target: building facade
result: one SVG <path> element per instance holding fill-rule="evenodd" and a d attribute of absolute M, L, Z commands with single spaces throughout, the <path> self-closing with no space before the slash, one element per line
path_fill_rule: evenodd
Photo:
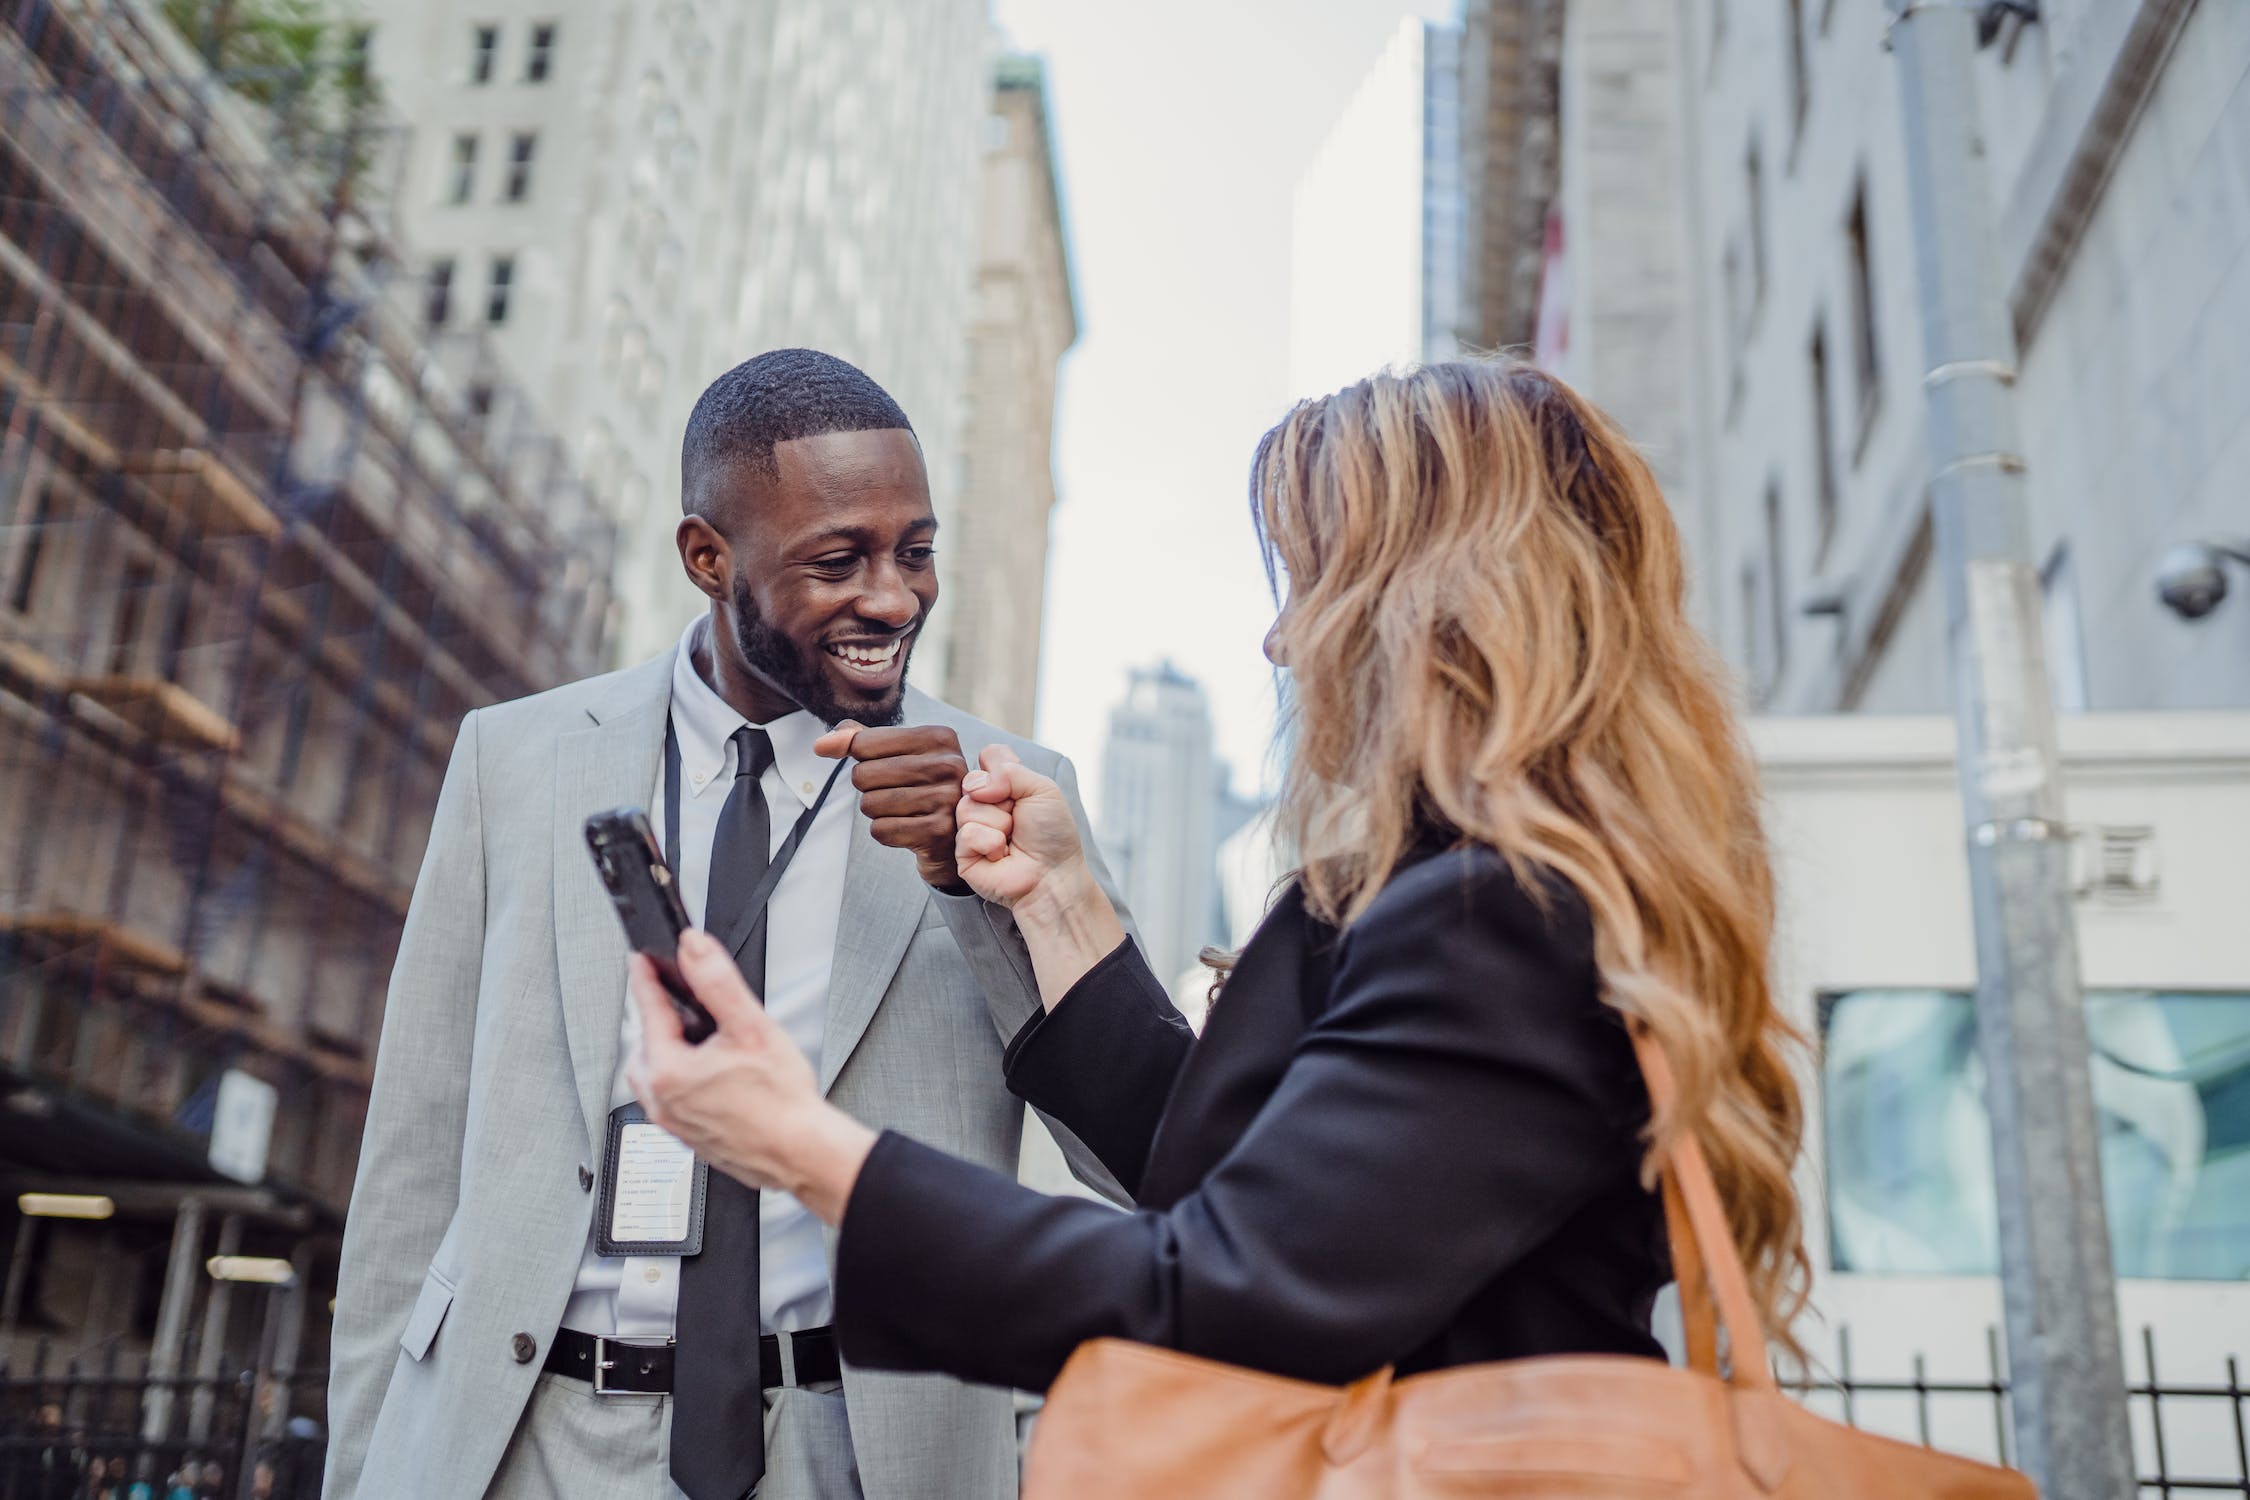
<path fill-rule="evenodd" d="M 1028 737 L 1035 724 L 1050 514 L 1056 498 L 1052 458 L 1057 367 L 1079 333 L 1058 164 L 1050 125 L 1044 68 L 1036 58 L 1008 56 L 996 68 L 991 113 L 985 118 L 974 315 L 970 328 L 962 495 L 952 533 L 940 539 L 949 633 L 942 674 L 935 678 L 940 697 L 987 721 Z"/>
<path fill-rule="evenodd" d="M 1936 710 L 1948 701 L 1944 608 L 1931 557 L 1919 318 L 1895 62 L 1883 47 L 1885 7 L 1820 0 L 1571 6 L 1562 65 L 1562 208 L 1571 345 L 1560 366 L 1641 432 L 1693 514 L 1700 608 L 1756 703 L 1777 712 Z M 1992 250 L 2020 347 L 2016 393 L 2034 548 L 2046 581 L 2050 664 L 2064 709 L 2218 708 L 2250 703 L 2250 610 L 2231 599 L 2204 619 L 2185 619 L 2158 601 L 2160 563 L 2173 547 L 2250 531 L 2235 477 L 2250 437 L 2250 385 L 2232 351 L 2250 313 L 2250 13 L 2232 4 L 2049 0 L 2034 19 L 1995 6 L 1977 73 L 1996 234 Z M 1677 203 L 1618 202 L 1616 183 Z M 1637 128 L 1620 136 L 1618 107 L 1634 110 Z"/>
<path fill-rule="evenodd" d="M 603 507 L 504 386 L 479 403 L 440 366 L 385 290 L 400 263 L 378 220 L 352 207 L 364 141 L 380 132 L 361 104 L 327 125 L 237 98 L 150 0 L 84 0 L 8 10 L 0 25 L 0 731 L 0 1229 L 9 1257 L 0 1317 L 0 1426 L 10 1435 L 39 1379 L 103 1376 L 57 1401 L 70 1423 L 157 1461 L 280 1435 L 289 1417 L 320 1411 L 328 1287 L 357 1155 L 390 967 L 458 721 L 468 710 L 590 672 L 605 654 L 614 531 Z M 295 1278 L 277 1302 L 204 1275 L 210 1254 L 275 1257 Z M 238 1378 L 264 1347 L 283 1398 L 245 1412 Z M 274 141 L 325 148 L 285 157 Z"/>
<path fill-rule="evenodd" d="M 1402 22 L 1312 157 L 1296 187 L 1292 205 L 1290 393 L 1299 399 L 1331 392 L 1379 370 L 1450 356 L 1456 350 L 1456 311 L 1461 297 L 1463 240 L 1460 38 L 1458 29 L 1412 19 Z"/>
<path fill-rule="evenodd" d="M 631 660 L 661 648 L 702 603 L 682 577 L 672 538 L 678 515 L 678 448 L 687 413 L 707 382 L 741 360 L 771 347 L 814 346 L 860 365 L 897 398 L 917 427 L 941 524 L 951 528 L 964 481 L 963 437 L 978 233 L 979 125 L 991 112 L 988 25 L 981 0 L 864 8 L 800 0 L 500 0 L 470 12 L 447 0 L 389 0 L 370 9 L 373 68 L 397 116 L 415 123 L 402 145 L 396 209 L 421 272 L 418 313 L 443 344 L 490 343 L 524 378 L 539 416 L 574 439 L 579 466 L 620 502 L 622 655 Z M 926 667 L 946 659 L 947 610 L 938 610 L 916 651 Z"/>
<path fill-rule="evenodd" d="M 1801 1192 L 1813 1265 L 1812 1306 L 1797 1331 L 1817 1363 L 1816 1409 L 1898 1437 L 1999 1458 L 2005 1420 L 1991 1386 L 2006 1377 L 1990 1127 L 1972 997 L 1977 967 L 1951 721 L 1921 716 L 1787 715 L 1754 724 L 1779 891 L 1778 995 L 1808 1035 L 1808 1115 Z M 2250 1348 L 2250 937 L 2240 915 L 2250 898 L 2239 833 L 2250 821 L 2250 714 L 2083 714 L 2063 718 L 2061 741 L 2094 1094 L 2101 1116 L 2100 1161 L 2140 1471 L 2147 1479 L 2201 1477 L 2222 1493 L 2248 1482 L 2227 1387 Z"/>

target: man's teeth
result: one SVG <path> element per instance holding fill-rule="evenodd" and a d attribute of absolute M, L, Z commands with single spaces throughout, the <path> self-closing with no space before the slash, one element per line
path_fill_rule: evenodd
<path fill-rule="evenodd" d="M 844 645 L 831 646 L 831 652 L 850 664 L 864 667 L 877 668 L 889 665 L 896 657 L 901 642 L 894 640 L 879 647 L 863 647 Z"/>

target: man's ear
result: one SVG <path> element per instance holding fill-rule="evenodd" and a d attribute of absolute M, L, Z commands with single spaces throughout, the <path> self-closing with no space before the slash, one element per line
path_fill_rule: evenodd
<path fill-rule="evenodd" d="M 686 576 L 699 590 L 712 600 L 725 600 L 730 594 L 731 553 L 727 540 L 702 516 L 690 514 L 683 517 L 676 530 L 675 539 Z"/>

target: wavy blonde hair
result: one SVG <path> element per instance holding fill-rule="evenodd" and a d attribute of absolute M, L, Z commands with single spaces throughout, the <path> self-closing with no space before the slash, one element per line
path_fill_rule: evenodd
<path fill-rule="evenodd" d="M 1253 505 L 1270 572 L 1286 576 L 1287 597 L 1273 641 L 1294 682 L 1280 824 L 1297 842 L 1308 906 L 1325 919 L 1346 924 L 1366 909 L 1414 841 L 1434 827 L 1494 846 L 1524 875 L 1543 867 L 1565 877 L 1588 904 L 1607 1002 L 1653 1034 L 1678 1080 L 1676 1105 L 1652 1123 L 1646 1177 L 1674 1132 L 1692 1129 L 1709 1158 L 1768 1333 L 1791 1354 L 1809 1269 L 1791 1171 L 1802 1133 L 1802 1104 L 1786 1053 L 1800 1038 L 1777 1008 L 1767 980 L 1774 898 L 1753 762 L 1725 699 L 1720 668 L 1683 613 L 1684 571 L 1678 534 L 1651 470 L 1616 426 L 1564 383 L 1520 362 L 1460 361 L 1379 376 L 1296 408 L 1260 442 L 1252 474 Z"/>

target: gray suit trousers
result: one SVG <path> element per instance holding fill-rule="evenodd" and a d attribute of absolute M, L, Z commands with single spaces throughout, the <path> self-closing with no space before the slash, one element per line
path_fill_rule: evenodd
<path fill-rule="evenodd" d="M 587 1383 L 548 1373 L 539 1378 L 485 1500 L 551 1500 L 566 1493 L 575 1500 L 684 1500 L 667 1475 L 672 1401 L 666 1397 L 596 1397 Z M 810 1386 L 779 1388 L 765 1392 L 766 1476 L 756 1492 L 757 1500 L 863 1500 L 841 1383 L 825 1382 Z"/>

